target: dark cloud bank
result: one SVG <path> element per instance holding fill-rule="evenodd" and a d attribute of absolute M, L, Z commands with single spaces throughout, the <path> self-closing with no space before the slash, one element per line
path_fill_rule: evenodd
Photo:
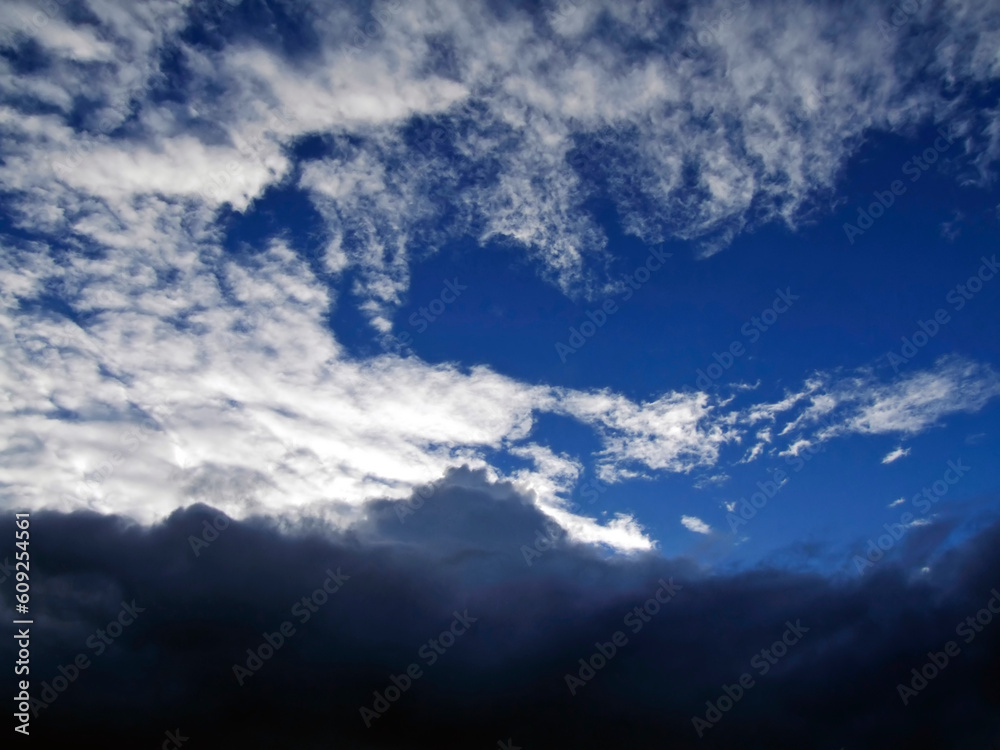
<path fill-rule="evenodd" d="M 422 506 L 400 521 L 395 502 L 371 503 L 369 523 L 349 533 L 289 530 L 266 518 L 227 524 L 205 505 L 193 506 L 149 530 L 106 515 L 45 513 L 32 516 L 33 614 L 31 682 L 34 698 L 42 697 L 42 682 L 66 688 L 32 720 L 30 745 L 170 748 L 168 731 L 186 738 L 183 748 L 497 748 L 500 741 L 522 748 L 990 748 L 1000 737 L 1000 621 L 975 628 L 964 621 L 986 607 L 1000 584 L 1000 525 L 986 529 L 959 550 L 942 554 L 929 574 L 918 580 L 884 560 L 858 579 L 840 581 L 772 569 L 724 577 L 708 575 L 688 561 L 651 555 L 627 562 L 606 560 L 559 537 L 528 565 L 522 547 L 545 539 L 544 518 L 508 486 L 491 485 L 476 473 L 459 470 L 439 485 Z M 913 684 L 914 674 L 951 640 L 959 650 L 904 706 L 896 684 Z M 615 654 L 572 694 L 566 679 L 598 651 Z M 248 662 L 247 648 L 268 654 L 264 633 L 277 647 L 267 660 Z M 11 614 L 12 581 L 1 584 L 5 613 Z M 727 707 L 725 685 L 736 704 L 715 715 L 705 702 Z M 717 721 L 698 737 L 694 717 Z M 6 665 L 15 660 L 10 638 L 2 646 Z M 216 536 L 205 528 L 214 519 L 224 529 Z M 408 688 L 396 698 L 392 677 Z M 72 672 L 81 653 L 88 666 Z"/>

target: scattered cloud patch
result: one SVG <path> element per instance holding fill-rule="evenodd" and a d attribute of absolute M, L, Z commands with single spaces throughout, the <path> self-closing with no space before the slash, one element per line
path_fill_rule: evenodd
<path fill-rule="evenodd" d="M 906 448 L 898 447 L 890 452 L 882 460 L 882 464 L 887 464 L 892 463 L 903 457 L 909 455 L 911 448 Z"/>
<path fill-rule="evenodd" d="M 702 520 L 693 516 L 685 515 L 681 517 L 681 523 L 684 527 L 693 532 L 706 535 L 711 533 L 712 530 L 710 526 Z"/>

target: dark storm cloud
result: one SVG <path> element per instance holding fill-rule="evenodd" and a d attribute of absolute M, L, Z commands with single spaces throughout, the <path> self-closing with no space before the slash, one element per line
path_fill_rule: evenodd
<path fill-rule="evenodd" d="M 32 515 L 33 695 L 62 675 L 64 689 L 31 723 L 34 741 L 73 743 L 85 737 L 109 747 L 161 747 L 169 730 L 188 738 L 182 747 L 496 748 L 501 739 L 523 748 L 593 747 L 816 748 L 908 747 L 987 747 L 1000 725 L 1000 624 L 958 627 L 986 607 L 1000 581 L 1000 526 L 989 527 L 961 549 L 941 554 L 932 572 L 916 580 L 886 559 L 863 577 L 837 582 L 817 576 L 765 569 L 727 577 L 704 575 L 690 562 L 646 555 L 625 562 L 554 537 L 553 548 L 527 565 L 520 547 L 533 544 L 546 519 L 508 485 L 491 484 L 476 472 L 457 471 L 435 486 L 421 506 L 401 519 L 394 501 L 370 503 L 367 523 L 349 533 L 277 530 L 267 518 L 231 523 L 206 506 L 191 506 L 149 530 L 115 518 L 84 513 Z M 898 689 L 950 640 L 961 650 L 904 705 Z M 381 703 L 395 678 L 406 690 L 392 702 Z M 692 717 L 715 722 L 698 738 Z M 380 713 L 366 729 L 361 707 Z M 12 590 L 9 581 L 0 584 L 8 612 Z M 71 667 L 81 653 L 89 664 L 74 675 Z M 4 663 L 13 663 L 10 643 L 4 643 Z"/>

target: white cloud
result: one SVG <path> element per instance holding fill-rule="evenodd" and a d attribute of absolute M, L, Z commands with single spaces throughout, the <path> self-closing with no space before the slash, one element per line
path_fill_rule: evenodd
<path fill-rule="evenodd" d="M 854 413 L 841 426 L 828 428 L 831 433 L 843 431 L 859 433 L 880 434 L 896 432 L 910 434 L 921 432 L 945 415 L 960 412 L 977 412 L 989 401 L 1000 394 L 1000 377 L 991 367 L 954 356 L 940 358 L 931 370 L 916 373 L 896 383 L 874 387 L 855 401 L 860 401 Z"/>
<path fill-rule="evenodd" d="M 905 503 L 907 498 L 901 497 L 889 504 L 887 507 L 891 508 L 896 507 Z"/>
<path fill-rule="evenodd" d="M 898 447 L 890 452 L 882 460 L 882 464 L 887 464 L 892 463 L 901 458 L 909 455 L 911 448 L 906 448 Z"/>
<path fill-rule="evenodd" d="M 888 383 L 879 382 L 870 369 L 862 369 L 851 375 L 838 377 L 822 373 L 807 382 L 802 391 L 787 397 L 777 404 L 759 404 L 746 408 L 740 415 L 740 420 L 753 423 L 763 418 L 772 420 L 805 398 L 808 404 L 782 428 L 778 436 L 789 436 L 790 444 L 779 455 L 798 455 L 802 450 L 839 436 L 850 434 L 888 434 L 915 435 L 937 425 L 949 414 L 979 412 L 989 401 L 1000 395 L 1000 375 L 990 366 L 952 355 L 939 358 L 930 369 L 913 373 L 904 378 Z M 910 449 L 900 447 L 886 456 L 882 463 L 888 463 L 908 454 Z"/>
<path fill-rule="evenodd" d="M 619 395 L 606 392 L 589 393 L 562 391 L 557 409 L 595 427 L 601 435 L 604 447 L 598 465 L 598 474 L 602 480 L 612 482 L 626 477 L 639 476 L 646 469 L 685 473 L 699 466 L 711 466 L 717 462 L 721 445 L 738 438 L 738 431 L 728 425 L 725 416 L 715 414 L 717 408 L 709 404 L 709 396 L 704 393 L 681 394 L 669 393 L 652 402 L 637 404 Z"/>
<path fill-rule="evenodd" d="M 6 498 L 28 507 L 89 508 L 151 521 L 195 500 L 207 501 L 238 518 L 253 512 L 318 515 L 343 526 L 362 518 L 365 500 L 406 495 L 463 463 L 507 479 L 486 460 L 492 450 L 531 460 L 532 466 L 509 476 L 577 540 L 609 545 L 621 551 L 651 549 L 653 544 L 635 518 L 621 513 L 604 522 L 567 512 L 566 501 L 582 470 L 580 461 L 527 440 L 538 412 L 564 413 L 600 430 L 606 446 L 599 459 L 612 475 L 621 463 L 682 472 L 705 461 L 719 435 L 704 400 L 669 394 L 650 404 L 636 404 L 618 395 L 528 386 L 479 366 L 467 371 L 448 365 L 431 366 L 417 359 L 382 356 L 360 361 L 346 356 L 325 325 L 332 298 L 304 261 L 283 242 L 274 241 L 260 254 L 236 262 L 174 227 L 174 247 L 157 257 L 134 247 L 107 247 L 102 254 L 76 257 L 70 269 L 57 264 L 49 247 L 6 248 L 0 278 L 13 278 L 0 319 L 0 342 L 7 354 L 0 368 L 0 382 L 7 394 L 0 434 L 15 456 L 2 470 Z M 84 325 L 18 306 L 18 300 L 32 298 L 55 279 L 62 285 L 69 305 L 93 317 Z M 213 495 L 207 488 L 234 476 L 256 486 L 250 494 Z M 170 273 L 181 274 L 179 286 L 159 281 Z M 645 444 L 633 451 L 629 436 Z"/>
<path fill-rule="evenodd" d="M 681 522 L 684 527 L 693 532 L 701 534 L 710 534 L 712 530 L 710 526 L 697 517 L 685 515 L 681 517 Z"/>
<path fill-rule="evenodd" d="M 568 496 L 572 491 L 584 469 L 580 462 L 565 454 L 557 455 L 550 448 L 532 443 L 524 445 L 515 445 L 508 448 L 511 455 L 530 460 L 533 465 L 533 469 L 521 469 L 514 472 L 508 477 L 520 491 L 539 500 L 541 506 L 561 508 L 569 504 Z"/>
<path fill-rule="evenodd" d="M 695 482 L 693 486 L 698 489 L 703 489 L 712 486 L 721 485 L 730 479 L 729 474 L 719 473 L 718 474 L 704 475 L 698 478 Z"/>
<path fill-rule="evenodd" d="M 848 24 L 837 5 L 814 5 L 790 15 L 781 1 L 742 7 L 721 26 L 715 22 L 731 4 L 719 0 L 684 10 L 597 2 L 562 13 L 509 8 L 498 15 L 485 3 L 434 2 L 378 5 L 377 34 L 366 37 L 372 18 L 348 5 L 306 4 L 296 16 L 315 43 L 291 58 L 278 43 L 235 35 L 221 47 L 194 46 L 179 31 L 208 11 L 176 2 L 87 2 L 99 25 L 73 24 L 57 8 L 42 27 L 20 32 L 15 41 L 31 36 L 55 58 L 46 76 L 0 71 L 0 91 L 17 100 L 45 101 L 63 113 L 25 127 L 27 112 L 13 113 L 1 125 L 15 144 L 0 173 L 38 220 L 42 202 L 64 213 L 86 195 L 125 211 L 140 197 L 197 201 L 214 210 L 225 200 L 240 210 L 291 173 L 285 149 L 297 136 L 323 134 L 345 152 L 306 166 L 300 177 L 327 223 L 330 270 L 360 269 L 365 283 L 356 290 L 374 326 L 383 331 L 406 286 L 415 249 L 430 250 L 446 237 L 469 235 L 513 243 L 537 259 L 541 273 L 569 293 L 605 289 L 606 238 L 585 205 L 602 193 L 615 203 L 625 229 L 652 243 L 670 237 L 699 241 L 705 254 L 719 250 L 738 232 L 775 220 L 794 227 L 827 202 L 844 165 L 870 129 L 909 133 L 924 119 L 947 121 L 964 133 L 984 175 L 999 152 L 996 119 L 981 121 L 983 108 L 921 80 L 929 64 L 949 79 L 993 80 L 1000 69 L 992 52 L 1000 32 L 998 11 L 951 1 L 932 13 L 923 9 L 909 31 L 884 38 L 878 27 L 884 8 L 855 6 Z M 64 128 L 81 98 L 123 112 L 115 138 L 43 133 Z M 185 104 L 149 100 L 167 46 L 194 75 L 182 84 Z M 80 169 L 55 186 L 50 163 L 78 148 Z M 963 45 L 926 43 L 934 23 L 953 32 Z M 687 32 L 712 30 L 692 55 Z M 264 122 L 269 123 L 257 149 L 242 149 Z M 228 7 L 224 27 L 245 9 Z"/>

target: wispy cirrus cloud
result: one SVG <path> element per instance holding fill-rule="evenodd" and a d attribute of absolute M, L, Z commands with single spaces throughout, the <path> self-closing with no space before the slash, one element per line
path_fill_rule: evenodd
<path fill-rule="evenodd" d="M 794 454 L 806 447 L 848 434 L 879 435 L 883 434 L 916 435 L 938 424 L 951 414 L 978 412 L 1000 394 L 1000 376 L 991 366 L 954 355 L 940 357 L 931 368 L 888 382 L 881 382 L 871 369 L 864 368 L 852 374 L 819 373 L 808 380 L 800 391 L 789 394 L 779 402 L 754 405 L 743 410 L 740 417 L 753 425 L 763 420 L 776 423 L 779 415 L 787 414 L 787 422 L 777 434 L 791 444 L 785 451 Z M 910 449 L 900 447 L 885 456 L 882 463 L 890 463 L 908 454 Z M 761 450 L 753 450 L 752 458 L 762 453 L 764 443 L 759 443 Z"/>
<path fill-rule="evenodd" d="M 883 457 L 882 462 L 884 464 L 892 463 L 903 457 L 907 456 L 910 452 L 909 448 L 898 447 Z"/>
<path fill-rule="evenodd" d="M 570 294 L 605 289 L 606 236 L 586 205 L 595 197 L 612 200 L 626 230 L 650 243 L 674 237 L 699 242 L 704 253 L 716 252 L 738 233 L 774 221 L 794 227 L 827 205 L 843 165 L 871 129 L 907 133 L 924 120 L 948 120 L 987 175 L 995 162 L 994 115 L 968 103 L 963 90 L 947 98 L 919 77 L 928 65 L 957 80 L 987 80 L 996 74 L 989 43 L 1000 35 L 1000 20 L 993 9 L 950 3 L 917 11 L 905 32 L 887 38 L 877 29 L 883 10 L 867 4 L 817 5 L 791 13 L 781 0 L 739 9 L 725 25 L 714 22 L 731 4 L 721 1 L 688 10 L 587 3 L 564 13 L 452 3 L 345 6 L 306 3 L 263 38 L 246 37 L 235 20 L 242 11 L 226 7 L 226 14 L 168 3 L 90 3 L 97 26 L 76 23 L 56 7 L 40 27 L 27 23 L 5 40 L 15 50 L 34 40 L 52 57 L 45 74 L 0 74 L 0 89 L 8 100 L 3 179 L 29 225 L 50 226 L 56 214 L 86 235 L 93 230 L 87 216 L 105 204 L 126 224 L 138 201 L 202 205 L 213 212 L 227 202 L 239 211 L 294 174 L 325 220 L 328 265 L 335 273 L 357 267 L 365 282 L 353 291 L 377 328 L 383 329 L 408 282 L 413 253 L 460 234 L 507 242 L 531 255 L 543 276 Z M 157 96 L 162 52 L 176 53 L 180 72 L 172 79 L 185 103 Z M 294 168 L 288 148 L 308 136 L 322 136 L 332 148 Z M 179 33 L 187 24 L 213 23 L 220 44 L 198 44 Z M 110 108 L 121 114 L 118 129 L 95 136 L 94 116 Z M 60 176 L 51 164 L 78 153 L 78 168 Z M 686 31 L 714 28 L 692 55 Z M 282 34 L 310 40 L 294 56 Z M 241 148 L 264 124 L 267 132 L 254 150 Z M 944 44 L 925 45 L 936 29 L 947 31 Z M 359 30 L 370 29 L 362 50 L 351 46 Z"/>

